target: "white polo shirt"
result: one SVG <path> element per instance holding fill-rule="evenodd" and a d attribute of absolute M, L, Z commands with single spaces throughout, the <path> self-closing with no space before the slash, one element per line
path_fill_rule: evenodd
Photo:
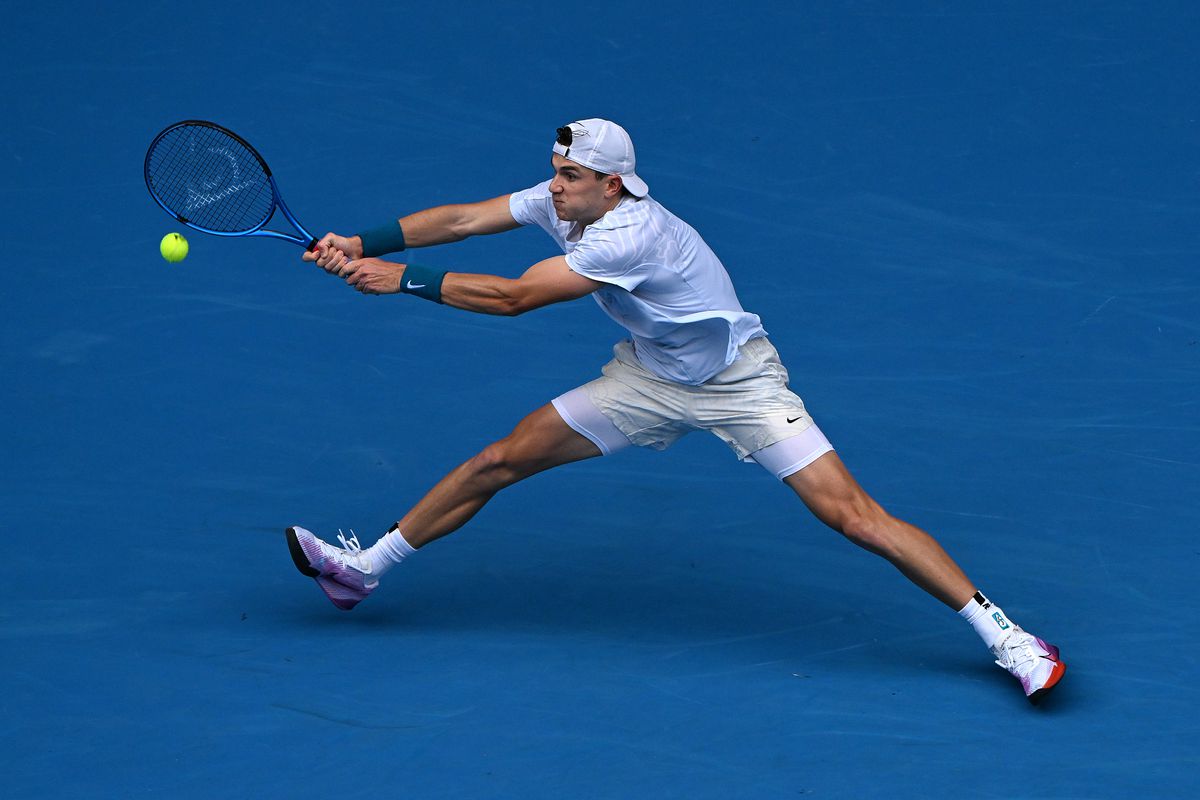
<path fill-rule="evenodd" d="M 552 236 L 564 252 L 571 270 L 605 284 L 592 295 L 607 314 L 631 333 L 638 358 L 647 369 L 662 378 L 689 385 L 700 385 L 734 362 L 743 343 L 767 335 L 758 316 L 743 310 L 726 269 L 696 231 L 650 197 L 625 197 L 618 206 L 597 221 L 584 227 L 557 219 L 548 181 L 510 195 L 510 210 L 515 220 L 522 225 L 536 224 Z"/>

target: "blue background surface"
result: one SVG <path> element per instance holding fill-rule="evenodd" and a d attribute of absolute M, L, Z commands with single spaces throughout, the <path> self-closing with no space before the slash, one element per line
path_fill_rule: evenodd
<path fill-rule="evenodd" d="M 0 768 L 7 797 L 329 796 L 658 798 L 1183 796 L 1197 792 L 1198 632 L 1191 602 L 1200 553 L 1200 314 L 1196 74 L 1200 18 L 1194 4 L 858 3 L 778 5 L 612 2 L 597 6 L 468 2 L 459 4 L 163 3 L 11 7 L 0 80 L 11 114 L 0 135 L 8 268 L 0 318 L 0 531 L 6 544 L 0 612 Z M 892 511 L 930 530 L 1016 621 L 1063 647 L 1069 677 L 1044 707 L 1032 710 L 964 624 L 886 565 L 825 531 L 786 490 L 709 438 L 691 437 L 665 453 L 633 452 L 563 468 L 505 491 L 464 531 L 419 553 L 353 614 L 338 613 L 290 564 L 281 529 L 297 522 L 325 534 L 352 526 L 369 543 L 442 475 L 551 397 L 594 376 L 620 333 L 588 299 L 513 319 L 489 319 L 402 297 L 361 297 L 307 264 L 285 243 L 190 236 L 192 255 L 178 266 L 160 260 L 156 242 L 176 226 L 148 198 L 140 174 L 146 144 L 170 121 L 210 117 L 241 133 L 266 155 L 294 212 L 313 229 L 349 231 L 430 205 L 496 196 L 545 179 L 554 127 L 589 115 L 615 117 L 632 132 L 653 195 L 700 230 L 728 266 L 745 306 L 763 317 L 801 395 L 860 481 Z M 425 251 L 420 260 L 443 268 L 514 275 L 554 250 L 536 230 Z"/>

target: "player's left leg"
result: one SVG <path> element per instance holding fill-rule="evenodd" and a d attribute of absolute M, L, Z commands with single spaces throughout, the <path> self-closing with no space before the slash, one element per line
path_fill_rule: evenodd
<path fill-rule="evenodd" d="M 975 593 L 976 588 L 934 538 L 920 529 L 891 515 L 866 493 L 849 472 L 835 451 L 829 451 L 809 465 L 782 479 L 820 520 L 858 545 L 887 559 L 915 584 L 958 612 Z"/>
<path fill-rule="evenodd" d="M 835 452 L 830 451 L 783 479 L 819 519 L 861 547 L 885 557 L 912 581 L 967 619 L 992 651 L 997 663 L 1020 681 L 1027 697 L 1036 705 L 1059 681 L 1067 668 L 1059 656 L 1058 648 L 1024 631 L 980 593 L 935 539 L 920 529 L 891 515 L 862 489 Z"/>

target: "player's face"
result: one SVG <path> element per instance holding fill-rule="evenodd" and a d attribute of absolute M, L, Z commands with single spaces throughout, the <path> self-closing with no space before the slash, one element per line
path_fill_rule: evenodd
<path fill-rule="evenodd" d="M 557 154 L 552 154 L 552 165 L 555 173 L 550 185 L 556 214 L 560 220 L 592 224 L 611 209 L 620 193 L 619 179 L 615 181 L 610 177 L 597 179 L 595 172 Z"/>

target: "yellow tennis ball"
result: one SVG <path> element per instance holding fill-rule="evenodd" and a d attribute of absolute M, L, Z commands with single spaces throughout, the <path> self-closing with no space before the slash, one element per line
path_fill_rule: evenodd
<path fill-rule="evenodd" d="M 181 234 L 172 232 L 163 237 L 160 244 L 160 252 L 163 258 L 168 262 L 174 263 L 182 261 L 188 255 L 189 247 L 187 240 Z"/>

